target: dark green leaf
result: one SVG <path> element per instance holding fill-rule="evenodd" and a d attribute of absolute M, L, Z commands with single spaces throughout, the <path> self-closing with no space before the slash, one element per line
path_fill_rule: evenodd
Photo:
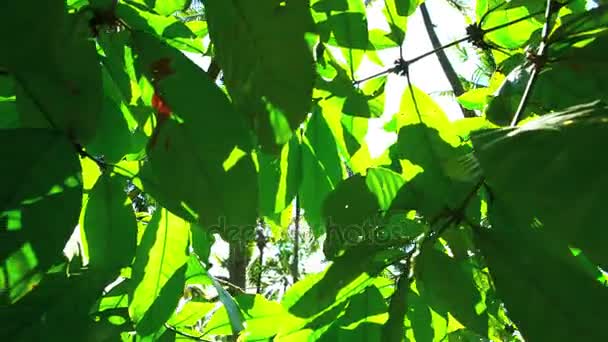
<path fill-rule="evenodd" d="M 397 287 L 394 293 L 391 297 L 389 308 L 389 318 L 383 327 L 382 336 L 382 341 L 400 342 L 405 338 L 405 331 L 404 321 L 407 311 L 407 296 L 410 286 L 410 280 L 408 274 L 402 274 L 397 283 Z"/>
<path fill-rule="evenodd" d="M 447 317 L 448 312 L 457 319 L 460 323 L 484 336 L 488 335 L 488 316 L 483 305 L 482 295 L 475 284 L 473 271 L 470 265 L 463 261 L 459 262 L 428 244 L 421 251 L 421 255 L 416 259 L 417 287 L 422 297 L 426 300 L 434 310 Z"/>
<path fill-rule="evenodd" d="M 326 238 L 324 245 L 324 251 L 325 255 L 329 260 L 334 259 L 343 250 L 349 246 L 352 246 L 369 237 L 378 220 L 380 208 L 376 196 L 368 188 L 366 182 L 366 178 L 360 175 L 355 175 L 338 184 L 334 191 L 327 196 L 323 204 L 322 214 L 325 220 Z"/>
<path fill-rule="evenodd" d="M 163 44 L 153 37 L 144 33 L 138 33 L 133 35 L 136 43 L 135 48 L 139 52 L 138 67 L 153 81 L 156 92 L 172 110 L 172 116 L 157 127 L 157 136 L 148 144 L 149 160 L 142 176 L 146 189 L 160 202 L 181 216 L 190 219 L 197 217 L 205 229 L 219 224 L 219 232 L 223 234 L 225 229 L 235 225 L 245 232 L 254 228 L 257 215 L 257 178 L 254 164 L 248 153 L 252 147 L 249 133 L 240 114 L 235 111 L 226 97 L 207 75 L 178 51 Z"/>
<path fill-rule="evenodd" d="M 490 219 L 493 225 L 492 229 L 479 229 L 475 232 L 478 245 L 486 259 L 498 293 L 504 301 L 507 311 L 526 340 L 534 341 L 579 339 L 588 340 L 606 340 L 608 332 L 600 327 L 608 318 L 601 304 L 608 301 L 608 289 L 590 275 L 577 263 L 568 246 L 552 239 L 546 231 L 548 227 L 540 227 L 531 220 L 520 220 L 514 217 L 503 203 L 497 199 L 490 209 Z M 563 295 L 576 293 L 576 296 Z"/>
<path fill-rule="evenodd" d="M 525 218 L 536 217 L 544 224 L 546 233 L 558 237 L 573 247 L 579 248 L 596 263 L 605 268 L 608 264 L 604 246 L 608 238 L 607 230 L 601 228 L 607 223 L 605 217 L 596 213 L 603 211 L 603 199 L 608 188 L 608 183 L 604 175 L 608 170 L 608 162 L 591 151 L 607 149 L 604 137 L 607 133 L 608 108 L 599 102 L 571 108 L 566 111 L 543 116 L 518 128 L 495 130 L 477 134 L 473 136 L 477 156 L 493 197 L 503 200 L 510 214 Z"/>
<path fill-rule="evenodd" d="M 3 271 L 8 275 L 2 283 L 3 302 L 13 302 L 26 293 L 40 280 L 40 274 L 62 259 L 62 249 L 78 223 L 82 196 L 81 169 L 76 151 L 72 144 L 58 132 L 42 129 L 16 129 L 12 130 L 0 130 L 0 151 L 3 161 L 0 165 L 0 218 L 7 223 L 0 227 L 0 256 Z"/>
<path fill-rule="evenodd" d="M 17 304 L 10 306 L 0 306 L 0 319 L 4 321 L 10 321 L 12 324 L 3 324 L 0 328 L 0 339 L 7 341 L 62 341 L 67 338 L 82 341 L 92 338 L 98 339 L 109 331 L 95 330 L 101 328 L 90 317 L 89 310 L 108 282 L 112 280 L 111 275 L 101 272 L 89 272 L 84 274 L 67 277 L 64 272 L 51 273 L 47 275 L 37 288 L 22 299 Z"/>
<path fill-rule="evenodd" d="M 17 38 L 19 43 L 8 51 L 19 51 L 18 55 L 7 54 L 7 65 L 14 74 L 18 84 L 17 102 L 23 127 L 29 127 L 62 129 L 69 137 L 85 144 L 94 137 L 102 106 L 102 87 L 101 72 L 94 43 L 89 38 L 89 29 L 86 17 L 82 14 L 66 14 L 64 5 L 45 5 L 53 8 L 39 8 L 32 13 L 30 6 L 24 6 L 20 3 L 7 3 L 10 8 L 2 8 L 0 22 L 16 25 L 9 28 L 0 27 L 0 32 L 25 32 L 12 36 Z M 24 44 L 36 48 L 31 51 L 20 49 L 24 41 L 44 41 L 43 44 Z M 33 32 L 41 35 L 29 37 Z"/>
<path fill-rule="evenodd" d="M 292 314 L 299 317 L 310 317 L 341 302 L 365 288 L 371 282 L 372 277 L 376 275 L 388 265 L 403 256 L 403 252 L 396 250 L 382 250 L 377 246 L 369 244 L 361 244 L 348 249 L 339 257 L 335 259 L 330 267 L 320 276 L 316 276 L 309 280 L 304 280 L 307 284 L 292 288 L 293 294 L 285 296 L 283 305 L 287 307 Z"/>
<path fill-rule="evenodd" d="M 304 37 L 306 33 L 312 31 L 313 25 L 308 2 L 290 0 L 281 2 L 271 1 L 253 2 L 241 0 L 234 2 L 219 0 L 203 0 L 208 18 L 210 36 L 214 44 L 217 61 L 222 69 L 227 87 L 236 106 L 252 120 L 253 125 L 257 130 L 259 140 L 263 147 L 271 147 L 276 144 L 284 144 L 287 140 L 277 139 L 286 133 L 282 130 L 276 132 L 277 125 L 271 126 L 274 116 L 286 121 L 291 129 L 296 129 L 309 112 L 314 78 L 314 66 L 311 52 Z"/>

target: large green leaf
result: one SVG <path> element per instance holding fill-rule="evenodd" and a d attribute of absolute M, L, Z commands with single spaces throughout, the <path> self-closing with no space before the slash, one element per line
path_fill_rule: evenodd
<path fill-rule="evenodd" d="M 18 92 L 17 101 L 23 127 L 54 128 L 63 130 L 73 139 L 83 143 L 88 141 L 96 134 L 96 127 L 102 107 L 102 89 L 101 74 L 94 42 L 89 39 L 89 28 L 86 17 L 81 14 L 67 14 L 64 2 L 53 3 L 46 1 L 35 11 L 21 2 L 6 2 L 0 9 L 0 32 L 11 39 L 7 43 L 7 51 L 0 60 L 11 72 L 18 82 Z M 40 44 L 24 43 L 40 41 Z"/>
<path fill-rule="evenodd" d="M 383 250 L 376 245 L 370 244 L 360 244 L 346 250 L 341 256 L 335 259 L 330 267 L 320 275 L 314 276 L 310 280 L 304 279 L 301 285 L 296 284 L 284 298 L 283 303 L 293 315 L 304 318 L 311 317 L 346 300 L 351 296 L 360 292 L 372 282 L 374 277 L 387 266 L 405 255 L 403 251 L 395 250 Z"/>
<path fill-rule="evenodd" d="M 534 17 L 507 26 L 501 29 L 490 32 L 485 35 L 486 39 L 502 47 L 512 49 L 521 47 L 529 41 L 536 30 L 539 35 L 543 22 Z M 543 19 L 542 14 L 545 2 L 539 1 L 534 2 L 528 1 L 512 1 L 509 4 L 496 9 L 486 15 L 481 25 L 482 29 L 488 29 L 509 23 L 515 20 L 526 17 L 532 14 L 538 14 L 538 19 Z"/>
<path fill-rule="evenodd" d="M 340 183 L 326 198 L 323 204 L 322 211 L 325 221 L 326 239 L 324 245 L 324 250 L 325 256 L 329 259 L 333 259 L 346 247 L 355 245 L 363 239 L 367 239 L 370 235 L 371 231 L 375 228 L 379 217 L 380 208 L 376 197 L 368 188 L 366 182 L 366 178 L 360 175 L 355 175 Z"/>
<path fill-rule="evenodd" d="M 282 329 L 291 324 L 298 319 L 289 314 L 281 304 L 265 299 L 262 295 L 240 294 L 234 298 L 243 314 L 244 323 L 246 327 L 240 334 L 240 338 L 244 341 L 262 341 L 273 337 Z M 205 327 L 206 334 L 213 335 L 227 335 L 231 334 L 229 314 L 224 306 L 215 312 L 213 316 Z"/>
<path fill-rule="evenodd" d="M 261 151 L 257 153 L 259 167 L 258 180 L 259 178 L 260 213 L 267 216 L 279 213 L 290 205 L 297 193 L 302 179 L 302 167 L 301 148 L 298 137 L 293 136 L 289 143 L 282 147 L 280 155 L 274 155 Z"/>
<path fill-rule="evenodd" d="M 83 229 L 88 249 L 89 263 L 90 268 L 115 269 L 129 265 L 134 257 L 137 237 L 137 226 L 133 209 L 125 191 L 126 182 L 117 176 L 111 177 L 108 173 L 99 178 L 95 186 L 90 193 L 86 206 Z"/>
<path fill-rule="evenodd" d="M 176 307 L 183 292 L 188 258 L 189 236 L 190 224 L 163 208 L 158 208 L 152 219 L 145 229 L 144 234 L 137 249 L 134 263 L 132 280 L 136 284 L 130 297 L 129 314 L 135 323 L 138 333 L 144 336 L 156 333 L 171 316 Z"/>
<path fill-rule="evenodd" d="M 608 235 L 603 228 L 607 222 L 604 216 L 596 214 L 603 211 L 603 197 L 608 188 L 605 174 L 608 170 L 608 164 L 602 156 L 595 153 L 607 147 L 604 138 L 607 133 L 608 109 L 605 104 L 594 103 L 568 109 L 564 112 L 550 114 L 529 122 L 519 128 L 488 131 L 473 136 L 475 151 L 493 197 L 501 199 L 505 204 L 510 214 L 523 218 L 536 217 L 544 224 L 546 233 L 566 241 L 570 246 L 582 249 L 587 256 L 604 268 L 608 266 L 608 259 L 605 252 L 605 244 L 608 240 Z"/>
<path fill-rule="evenodd" d="M 116 100 L 106 95 L 104 97 L 102 115 L 99 120 L 98 133 L 89 143 L 85 144 L 87 151 L 94 155 L 103 156 L 104 160 L 110 163 L 114 163 L 118 162 L 127 154 L 134 151 L 134 139 L 125 114 L 130 114 L 124 109 L 125 107 L 120 99 Z M 104 89 L 113 88 L 114 86 L 106 69 L 103 70 Z M 111 93 L 111 91 L 106 91 L 106 94 Z"/>
<path fill-rule="evenodd" d="M 385 324 L 382 331 L 382 341 L 401 342 L 405 335 L 405 327 L 404 322 L 407 311 L 407 296 L 410 286 L 409 274 L 402 274 L 397 283 L 397 287 L 391 298 L 389 308 L 389 318 Z"/>
<path fill-rule="evenodd" d="M 337 144 L 325 118 L 317 108 L 313 113 L 306 127 L 305 138 L 301 146 L 302 156 L 302 180 L 299 193 L 301 201 L 301 205 L 304 210 L 304 216 L 316 236 L 320 235 L 323 231 L 322 210 L 323 202 L 328 193 L 342 180 L 343 174 L 340 158 L 337 149 Z"/>
<path fill-rule="evenodd" d="M 457 319 L 460 323 L 484 336 L 488 335 L 488 315 L 484 307 L 481 294 L 475 283 L 473 270 L 469 264 L 455 260 L 429 244 L 422 249 L 420 255 L 416 260 L 417 288 L 421 295 L 434 310 L 446 317 L 448 312 Z"/>
<path fill-rule="evenodd" d="M 410 164 L 398 163 L 396 169 L 406 175 L 415 172 L 410 165 L 421 167 L 424 172 L 415 174 L 413 178 L 400 188 L 390 207 L 390 211 L 401 211 L 418 210 L 428 218 L 436 217 L 446 209 L 457 209 L 465 197 L 474 187 L 474 177 L 468 178 L 467 171 L 463 165 L 465 159 L 467 148 L 463 147 L 457 148 L 444 141 L 438 131 L 423 124 L 416 124 L 403 126 L 399 132 L 398 142 L 391 148 L 391 157 L 394 161 L 407 160 Z M 462 172 L 467 177 L 458 177 Z"/>
<path fill-rule="evenodd" d="M 142 172 L 142 179 L 147 190 L 159 201 L 177 214 L 189 219 L 197 217 L 204 227 L 218 226 L 221 234 L 228 227 L 237 227 L 244 232 L 252 229 L 256 223 L 258 191 L 256 171 L 252 160 L 248 154 L 252 147 L 250 135 L 239 113 L 235 111 L 226 97 L 207 75 L 178 51 L 167 46 L 146 33 L 134 33 L 135 49 L 139 54 L 137 67 L 153 81 L 156 92 L 172 110 L 172 116 L 156 128 L 157 136 L 148 146 L 149 161 Z"/>
<path fill-rule="evenodd" d="M 54 341 L 77 340 L 81 341 L 92 340 L 100 340 L 109 331 L 93 321 L 90 315 L 90 309 L 106 284 L 111 280 L 105 272 L 87 272 L 83 274 L 67 276 L 64 271 L 48 274 L 36 289 L 15 304 L 10 306 L 0 305 L 0 319 L 11 324 L 3 324 L 0 328 L 0 339 L 7 341 Z"/>
<path fill-rule="evenodd" d="M 248 115 L 257 131 L 260 143 L 266 147 L 287 142 L 283 137 L 288 136 L 289 128 L 294 129 L 303 121 L 310 109 L 314 72 L 312 55 L 305 40 L 305 34 L 313 29 L 308 2 L 291 0 L 279 2 L 268 0 L 253 2 L 242 0 L 235 1 L 207 0 L 203 1 L 208 18 L 210 36 L 215 48 L 216 58 L 222 69 L 227 87 L 236 106 L 244 113 Z M 287 130 L 284 123 L 288 123 Z"/>
<path fill-rule="evenodd" d="M 11 129 L 20 127 L 19 116 L 17 109 L 15 97 L 15 82 L 14 78 L 8 75 L 0 75 L 0 129 Z"/>
<path fill-rule="evenodd" d="M 0 151 L 3 161 L 0 165 L 0 216 L 7 225 L 0 227 L 0 258 L 4 275 L 0 283 L 5 297 L 1 302 L 13 302 L 31 289 L 39 280 L 40 274 L 62 259 L 62 249 L 78 223 L 82 195 L 81 168 L 75 148 L 65 137 L 58 132 L 44 129 L 15 129 L 11 130 L 0 130 Z"/>
<path fill-rule="evenodd" d="M 554 240 L 547 233 L 550 227 L 541 227 L 531 219 L 522 220 L 515 217 L 499 196 L 490 208 L 490 220 L 493 225 L 492 229 L 476 229 L 477 243 L 486 259 L 498 293 L 505 303 L 508 314 L 517 325 L 526 341 L 567 340 L 605 340 L 608 336 L 608 332 L 602 325 L 608 318 L 603 306 L 608 300 L 608 289 L 586 272 L 576 260 L 567 245 Z"/>
<path fill-rule="evenodd" d="M 122 103 L 131 104 L 138 98 L 140 89 L 137 85 L 137 77 L 135 73 L 135 69 L 133 51 L 129 44 L 131 42 L 130 37 L 130 33 L 127 31 L 107 33 L 102 30 L 97 38 L 99 46 L 104 55 L 99 57 L 103 66 L 104 72 L 104 86 L 105 94 L 112 98 L 117 103 Z M 107 84 L 110 80 L 114 87 L 109 88 Z"/>
<path fill-rule="evenodd" d="M 386 313 L 387 309 L 385 300 L 376 286 L 368 286 L 365 290 L 360 293 L 349 298 L 348 303 L 343 310 L 337 311 L 338 315 L 327 325 L 319 328 L 318 324 L 325 323 L 325 319 L 330 319 L 330 315 L 321 319 L 317 319 L 306 326 L 315 330 L 313 336 L 318 337 L 317 341 L 379 341 L 381 337 L 381 331 L 382 325 L 386 320 Z M 403 326 L 403 319 L 401 322 Z"/>

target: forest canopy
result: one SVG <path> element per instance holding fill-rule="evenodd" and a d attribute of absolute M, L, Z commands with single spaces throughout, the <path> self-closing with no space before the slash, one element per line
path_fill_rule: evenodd
<path fill-rule="evenodd" d="M 1 341 L 607 341 L 608 265 L 606 217 L 608 126 L 607 84 L 608 5 L 605 1 L 561 0 L 47 0 L 34 2 L 4 0 L 0 5 L 0 31 L 4 47 L 0 57 L 0 329 Z M 428 58 L 436 61 L 436 71 L 449 89 L 431 93 L 415 83 L 411 69 Z M 438 22 L 464 35 L 451 40 L 437 33 Z M 422 52 L 408 37 L 425 37 L 433 48 Z M 448 10 L 459 17 L 464 26 L 442 22 Z M 462 73 L 465 61 L 475 64 L 474 72 Z"/>

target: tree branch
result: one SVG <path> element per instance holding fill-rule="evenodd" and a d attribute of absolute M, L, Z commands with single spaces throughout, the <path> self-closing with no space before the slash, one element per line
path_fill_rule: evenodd
<path fill-rule="evenodd" d="M 437 36 L 425 2 L 419 5 L 426 30 L 434 49 L 440 64 L 456 96 L 460 96 L 464 93 L 464 89 L 459 79 L 444 50 L 445 49 L 441 44 Z M 467 117 L 476 117 L 475 112 L 465 108 L 459 104 L 464 116 Z"/>

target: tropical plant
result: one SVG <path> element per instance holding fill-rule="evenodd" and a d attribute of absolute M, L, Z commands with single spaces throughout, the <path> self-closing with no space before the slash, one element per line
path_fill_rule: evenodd
<path fill-rule="evenodd" d="M 608 304 L 605 201 L 608 165 L 603 156 L 608 127 L 607 90 L 608 4 L 578 0 L 478 0 L 470 4 L 476 15 L 465 36 L 405 60 L 405 35 L 433 34 L 431 24 L 425 32 L 407 32 L 408 18 L 415 14 L 422 0 L 232 0 L 158 0 L 62 0 L 58 1 L 3 1 L 0 5 L 0 25 L 4 46 L 0 59 L 0 285 L 0 341 L 172 341 L 176 340 L 309 341 L 605 341 Z M 473 44 L 491 63 L 487 85 L 468 86 L 461 75 L 452 75 L 452 85 L 468 117 L 454 120 L 426 93 L 410 82 L 409 66 L 459 44 Z M 406 83 L 398 112 L 384 113 L 390 81 Z M 371 150 L 379 120 L 396 141 L 379 155 Z M 308 273 L 301 265 L 321 243 L 327 266 L 319 273 Z M 380 72 L 363 75 L 365 62 L 380 64 L 379 51 L 395 51 L 394 63 Z M 226 278 L 210 271 L 218 259 L 211 251 L 222 240 L 227 243 Z M 369 11 L 382 7 L 382 26 L 368 24 Z M 442 57 L 446 73 L 451 61 Z"/>

